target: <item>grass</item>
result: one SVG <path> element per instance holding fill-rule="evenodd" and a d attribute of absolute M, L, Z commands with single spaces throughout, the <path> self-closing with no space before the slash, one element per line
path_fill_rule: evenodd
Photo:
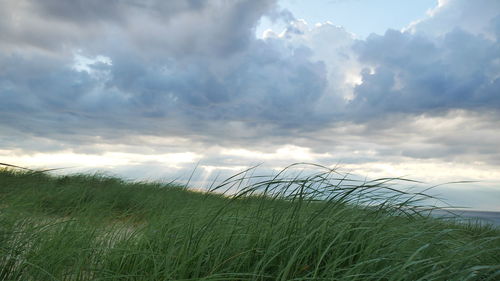
<path fill-rule="evenodd" d="M 381 179 L 369 182 L 358 182 L 329 169 L 317 167 L 318 173 L 303 175 L 290 173 L 290 167 L 273 177 L 249 176 L 249 172 L 240 173 L 213 187 L 207 193 L 195 192 L 175 184 L 127 182 L 120 179 L 101 175 L 50 176 L 46 173 L 16 170 L 12 168 L 0 170 L 0 280 L 500 280 L 500 229 L 472 223 L 462 224 L 440 220 L 424 215 L 425 194 L 399 191 L 394 186 L 398 179 Z"/>

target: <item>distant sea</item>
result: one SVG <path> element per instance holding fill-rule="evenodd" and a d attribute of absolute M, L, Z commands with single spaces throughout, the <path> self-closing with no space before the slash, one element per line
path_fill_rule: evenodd
<path fill-rule="evenodd" d="M 497 227 L 500 227 L 500 212 L 490 211 L 482 211 L 462 210 L 458 210 L 454 209 L 452 210 L 433 210 L 431 214 L 436 217 L 453 217 L 453 214 L 455 214 L 462 218 L 465 221 L 476 221 L 487 224 L 491 224 Z"/>

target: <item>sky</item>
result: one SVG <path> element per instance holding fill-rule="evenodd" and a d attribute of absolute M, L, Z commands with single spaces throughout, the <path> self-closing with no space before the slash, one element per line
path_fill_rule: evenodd
<path fill-rule="evenodd" d="M 356 37 L 365 39 L 370 33 L 384 34 L 386 30 L 390 28 L 399 30 L 405 27 L 410 23 L 420 19 L 425 16 L 426 12 L 434 8 L 437 4 L 437 0 L 315 0 L 311 1 L 295 0 L 284 0 L 279 2 L 280 6 L 288 11 L 297 18 L 303 19 L 310 24 L 330 22 L 335 25 L 343 26 L 348 32 L 353 33 Z M 261 35 L 267 28 L 273 28 L 273 21 L 269 18 L 263 18 L 257 28 L 257 36 Z M 275 23 L 277 28 L 285 28 L 284 23 Z"/>
<path fill-rule="evenodd" d="M 404 177 L 422 181 L 428 186 L 459 181 L 475 181 L 471 183 L 441 185 L 432 191 L 452 205 L 482 210 L 500 210 L 500 0 L 373 0 L 324 0 L 310 1 L 288 0 L 188 0 L 184 1 L 136 0 L 74 0 L 68 1 L 0 0 L 0 162 L 32 168 L 62 168 L 68 173 L 100 171 L 136 180 L 185 180 L 196 167 L 195 177 L 200 185 L 216 176 L 225 177 L 259 163 L 259 173 L 270 173 L 295 162 L 319 163 L 364 178 Z"/>

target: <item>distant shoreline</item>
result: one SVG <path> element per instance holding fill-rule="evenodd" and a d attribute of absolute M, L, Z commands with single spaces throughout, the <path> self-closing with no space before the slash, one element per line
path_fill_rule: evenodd
<path fill-rule="evenodd" d="M 476 220 L 486 223 L 491 224 L 495 226 L 500 227 L 500 212 L 496 211 L 479 211 L 475 210 L 457 209 L 436 209 L 431 211 L 431 215 L 437 217 L 441 217 L 454 214 L 464 219 L 473 221 Z"/>

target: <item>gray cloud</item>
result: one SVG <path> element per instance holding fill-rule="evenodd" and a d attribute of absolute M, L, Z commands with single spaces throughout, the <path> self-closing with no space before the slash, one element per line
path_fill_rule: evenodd
<path fill-rule="evenodd" d="M 202 144 L 259 148 L 263 151 L 272 150 L 285 143 L 314 148 L 313 152 L 339 152 L 332 157 L 342 157 L 355 149 L 349 142 L 356 143 L 360 151 L 376 151 L 348 161 L 376 161 L 382 155 L 420 159 L 436 157 L 446 159 L 451 155 L 466 160 L 465 153 L 484 159 L 495 150 L 491 144 L 497 139 L 490 135 L 478 146 L 467 138 L 458 143 L 454 134 L 447 137 L 434 132 L 433 139 L 416 139 L 406 145 L 400 144 L 403 135 L 414 135 L 403 128 L 419 115 L 444 116 L 451 110 L 463 109 L 469 112 L 489 110 L 495 120 L 500 103 L 497 92 L 500 87 L 499 41 L 482 33 L 447 25 L 439 35 L 417 31 L 433 21 L 445 21 L 443 11 L 415 26 L 415 32 L 388 31 L 384 36 L 374 35 L 363 41 L 355 41 L 352 34 L 339 27 L 329 24 L 313 27 L 296 20 L 289 12 L 280 10 L 274 1 L 105 1 L 67 1 L 60 5 L 55 1 L 3 1 L 0 5 L 0 29 L 5 36 L 0 41 L 0 127 L 11 134 L 17 133 L 24 139 L 30 136 L 51 141 L 19 142 L 14 138 L 2 139 L 2 147 L 50 151 L 69 148 L 91 153 L 94 143 L 136 143 L 132 135 L 177 136 L 190 138 L 189 146 L 201 153 L 204 149 Z M 291 23 L 287 32 L 261 40 L 252 34 L 260 17 L 265 14 Z M 498 17 L 492 17 L 480 29 L 498 33 Z M 85 69 L 77 69 L 78 57 L 90 60 Z M 359 75 L 363 84 L 346 81 Z M 111 63 L 97 60 L 98 55 L 108 57 Z M 381 138 L 385 141 L 372 142 L 365 139 Z M 344 130 L 351 125 L 362 130 Z M 457 1 L 453 7 L 467 4 Z M 428 127 L 416 131 L 423 134 Z M 213 155 L 214 163 L 222 163 Z M 468 12 L 460 10 L 462 17 Z M 180 148 L 157 148 L 172 150 Z"/>
<path fill-rule="evenodd" d="M 351 106 L 371 118 L 385 112 L 402 112 L 418 114 L 429 111 L 441 111 L 454 108 L 473 109 L 500 109 L 500 98 L 497 93 L 500 88 L 500 43 L 496 40 L 490 40 L 478 35 L 474 35 L 459 29 L 454 29 L 438 39 L 430 39 L 426 37 L 390 30 L 383 36 L 372 35 L 365 41 L 359 41 L 355 47 L 361 61 L 373 68 L 374 74 L 366 68 L 363 73 L 363 84 L 356 87 L 356 98 L 352 101 Z"/>
<path fill-rule="evenodd" d="M 36 49 L 52 52 L 72 52 L 75 48 L 97 54 L 110 53 L 114 47 L 129 47 L 140 53 L 145 57 L 155 57 L 169 55 L 183 56 L 195 54 L 225 56 L 242 49 L 251 39 L 253 30 L 260 17 L 275 5 L 275 0 L 262 0 L 252 1 L 242 0 L 229 2 L 220 0 L 212 1 L 191 0 L 187 1 L 138 1 L 132 0 L 90 1 L 71 0 L 62 2 L 56 1 L 37 1 L 25 0 L 17 1 L 5 0 L 0 2 L 3 18 L 0 29 L 3 33 L 3 39 L 0 43 L 0 48 L 10 52 L 17 51 L 21 48 Z"/>
<path fill-rule="evenodd" d="M 500 99 L 497 93 L 500 88 L 500 39 L 498 35 L 500 31 L 500 2 L 493 0 L 468 1 L 464 0 L 443 1 L 425 18 L 410 25 L 404 32 L 389 30 L 382 36 L 372 34 L 366 41 L 356 41 L 354 49 L 359 56 L 359 60 L 367 67 L 362 71 L 363 83 L 355 88 L 356 97 L 349 106 L 360 120 L 394 112 L 403 112 L 409 114 L 433 113 L 438 114 L 457 108 L 479 111 L 484 110 L 498 110 L 500 106 Z"/>
<path fill-rule="evenodd" d="M 59 134 L 80 135 L 99 133 L 108 138 L 115 134 L 142 133 L 192 135 L 194 130 L 201 135 L 210 135 L 217 132 L 209 122 L 220 123 L 232 121 L 245 123 L 250 128 L 266 123 L 283 129 L 315 124 L 314 104 L 321 96 L 326 84 L 324 63 L 311 59 L 312 51 L 302 46 L 291 48 L 278 39 L 258 40 L 253 36 L 253 29 L 260 16 L 269 9 L 275 9 L 273 1 L 236 1 L 229 3 L 222 1 L 200 2 L 148 2 L 144 5 L 129 1 L 109 1 L 99 10 L 96 2 L 73 1 L 57 6 L 54 1 L 38 2 L 24 1 L 22 5 L 6 0 L 2 5 L 18 18 L 6 22 L 2 27 L 12 36 L 0 41 L 2 74 L 0 78 L 1 112 L 3 125 L 40 135 L 55 136 Z M 75 69 L 75 51 L 81 58 L 93 60 L 98 54 L 108 57 L 112 63 L 92 62 L 86 65 L 86 71 Z M 32 37 L 33 29 L 44 36 Z M 72 16 L 78 10 L 78 16 Z M 66 51 L 58 53 L 64 47 Z"/>

